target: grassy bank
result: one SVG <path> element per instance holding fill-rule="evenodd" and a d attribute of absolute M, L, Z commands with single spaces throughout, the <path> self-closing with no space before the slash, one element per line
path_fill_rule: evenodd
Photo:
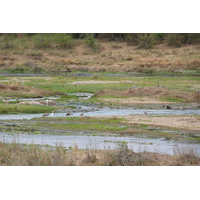
<path fill-rule="evenodd" d="M 43 113 L 50 112 L 54 110 L 56 110 L 56 108 L 51 106 L 35 105 L 16 105 L 12 104 L 0 103 L 0 114 L 9 114 L 26 113 Z"/>

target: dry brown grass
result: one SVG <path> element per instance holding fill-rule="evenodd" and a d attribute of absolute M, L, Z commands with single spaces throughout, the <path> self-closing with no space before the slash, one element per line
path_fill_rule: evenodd
<path fill-rule="evenodd" d="M 125 147 L 121 147 L 115 150 L 79 150 L 75 148 L 71 151 L 66 151 L 66 149 L 61 146 L 57 146 L 56 149 L 51 150 L 43 149 L 34 145 L 30 145 L 25 148 L 18 144 L 14 142 L 11 144 L 7 144 L 0 142 L 0 165 L 9 166 L 158 166 L 195 165 L 200 165 L 200 158 L 193 153 L 193 152 L 185 154 L 175 155 L 176 156 L 163 155 L 156 153 L 152 153 L 144 152 L 136 153 L 130 150 Z"/>
<path fill-rule="evenodd" d="M 46 71 L 51 71 L 55 65 L 59 65 L 61 67 L 68 67 L 72 71 L 97 72 L 105 71 L 114 72 L 146 72 L 148 73 L 160 71 L 167 72 L 177 72 L 183 69 L 194 69 L 198 70 L 200 66 L 199 61 L 200 50 L 196 45 L 184 46 L 180 48 L 173 48 L 164 44 L 155 46 L 154 49 L 148 50 L 143 50 L 139 49 L 135 46 L 127 45 L 127 43 L 120 42 L 115 42 L 113 45 L 108 42 L 101 42 L 101 46 L 103 47 L 100 52 L 95 53 L 91 51 L 84 45 L 84 41 L 80 40 L 77 40 L 76 45 L 73 49 L 67 50 L 58 49 L 34 50 L 32 45 L 28 45 L 20 54 L 20 50 L 16 55 L 16 49 L 14 48 L 9 50 L 8 55 L 4 55 L 2 51 L 0 59 L 0 67 L 3 71 L 9 69 L 8 67 L 14 68 L 17 65 L 22 64 L 28 62 L 36 62 L 37 65 L 42 67 Z M 58 71 L 63 70 L 58 68 Z"/>
<path fill-rule="evenodd" d="M 200 101 L 200 97 L 199 92 L 192 94 L 185 92 L 178 92 L 175 90 L 170 89 L 166 87 L 145 87 L 143 88 L 134 88 L 126 90 L 120 91 L 116 91 L 112 89 L 109 89 L 101 90 L 95 93 L 95 96 L 98 97 L 109 95 L 116 97 L 142 97 L 147 96 L 158 99 L 165 98 L 175 99 L 180 100 L 180 99 L 183 101 L 198 102 Z"/>

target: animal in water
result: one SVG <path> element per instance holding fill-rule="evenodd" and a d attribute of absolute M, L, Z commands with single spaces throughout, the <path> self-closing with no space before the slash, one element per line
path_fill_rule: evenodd
<path fill-rule="evenodd" d="M 73 113 L 69 112 L 67 112 L 66 115 L 67 116 L 73 115 Z"/>
<path fill-rule="evenodd" d="M 145 110 L 144 113 L 146 116 L 148 114 Z"/>
<path fill-rule="evenodd" d="M 166 104 L 166 109 L 171 109 L 171 106 L 167 105 Z"/>
<path fill-rule="evenodd" d="M 171 109 L 172 107 L 168 105 L 165 105 L 161 107 L 168 109 Z"/>
<path fill-rule="evenodd" d="M 83 116 L 84 114 L 85 113 L 81 113 L 80 116 Z"/>
<path fill-rule="evenodd" d="M 46 113 L 41 116 L 47 117 L 49 116 L 49 117 L 53 116 L 54 111 L 52 111 L 51 115 L 50 113 Z"/>

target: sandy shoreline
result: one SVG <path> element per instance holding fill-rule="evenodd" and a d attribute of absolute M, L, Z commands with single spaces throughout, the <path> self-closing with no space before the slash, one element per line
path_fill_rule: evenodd
<path fill-rule="evenodd" d="M 164 127 L 169 127 L 179 129 L 183 129 L 187 130 L 196 131 L 200 133 L 200 117 L 192 116 L 157 116 L 131 115 L 127 115 L 122 117 L 125 118 L 127 120 L 126 123 L 135 124 L 133 123 L 140 124 L 145 124 Z M 123 116 L 119 116 L 100 116 L 109 118 L 114 117 L 120 118 Z"/>

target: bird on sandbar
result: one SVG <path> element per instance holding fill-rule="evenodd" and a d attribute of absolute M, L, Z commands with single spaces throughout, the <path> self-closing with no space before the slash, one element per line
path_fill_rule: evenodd
<path fill-rule="evenodd" d="M 81 113 L 80 116 L 83 116 L 84 114 L 85 113 Z"/>
<path fill-rule="evenodd" d="M 52 111 L 51 115 L 50 113 L 46 113 L 41 116 L 47 117 L 49 116 L 49 117 L 53 116 L 54 111 Z"/>
<path fill-rule="evenodd" d="M 145 110 L 144 113 L 146 116 L 148 114 Z"/>

